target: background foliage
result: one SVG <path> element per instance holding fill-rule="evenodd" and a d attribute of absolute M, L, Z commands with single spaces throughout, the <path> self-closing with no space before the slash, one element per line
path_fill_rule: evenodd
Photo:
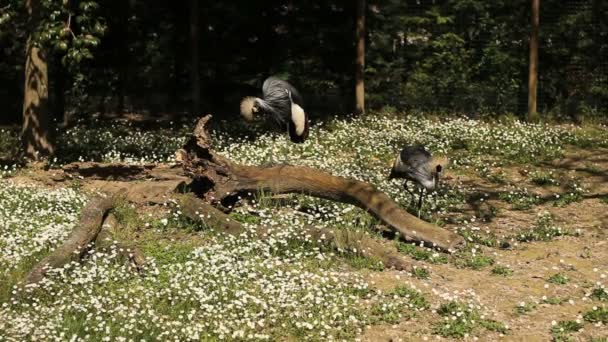
<path fill-rule="evenodd" d="M 377 0 L 368 2 L 368 23 L 366 76 L 368 104 L 372 109 L 387 106 L 400 110 L 444 112 L 462 112 L 474 116 L 524 112 L 526 107 L 528 43 L 530 1 L 518 0 Z M 40 0 L 40 22 L 34 29 L 36 42 L 44 47 L 49 57 L 51 96 L 60 117 L 64 109 L 83 118 L 92 113 L 143 112 L 186 112 L 189 103 L 190 67 L 189 7 L 187 2 L 109 0 L 105 1 Z M 311 113 L 345 113 L 351 110 L 354 67 L 354 3 L 342 0 L 285 1 L 273 0 L 260 3 L 240 1 L 212 2 L 200 6 L 200 53 L 203 111 L 226 115 L 235 114 L 239 97 L 258 90 L 263 79 L 270 74 L 279 74 L 292 80 L 306 93 Z M 598 0 L 542 0 L 541 5 L 539 111 L 559 118 L 580 119 L 605 115 L 608 98 L 607 62 L 608 48 L 608 3 Z M 0 103 L 5 110 L 0 123 L 20 122 L 24 57 L 28 23 L 24 0 L 3 0 L 0 5 Z"/>

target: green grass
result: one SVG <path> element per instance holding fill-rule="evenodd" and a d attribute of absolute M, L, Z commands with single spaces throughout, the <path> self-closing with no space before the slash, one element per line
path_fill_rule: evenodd
<path fill-rule="evenodd" d="M 49 254 L 51 253 L 51 250 L 46 250 L 42 252 L 34 254 L 22 260 L 17 266 L 5 271 L 0 282 L 0 303 L 5 303 L 9 301 L 15 286 L 20 284 L 24 278 L 28 275 L 33 266 Z"/>
<path fill-rule="evenodd" d="M 547 279 L 547 282 L 558 285 L 564 285 L 568 283 L 570 279 L 565 275 L 562 273 L 558 273 L 551 276 Z"/>
<path fill-rule="evenodd" d="M 194 243 L 187 241 L 172 241 L 157 239 L 159 240 L 147 241 L 141 244 L 140 248 L 145 255 L 153 258 L 158 263 L 163 264 L 182 263 L 188 261 L 192 252 L 196 246 Z"/>
<path fill-rule="evenodd" d="M 436 312 L 445 319 L 436 325 L 433 332 L 444 337 L 457 338 L 462 338 L 468 335 L 474 334 L 479 328 L 484 328 L 491 331 L 495 331 L 504 334 L 508 333 L 508 330 L 503 323 L 489 319 L 482 319 L 480 313 L 476 310 L 463 303 L 453 301 L 441 305 Z"/>
<path fill-rule="evenodd" d="M 566 192 L 560 195 L 560 197 L 554 202 L 554 206 L 563 207 L 572 203 L 579 202 L 583 200 L 583 196 L 584 190 L 581 186 L 579 182 L 574 180 L 570 180 L 565 186 Z"/>
<path fill-rule="evenodd" d="M 373 323 L 378 324 L 395 324 L 402 320 L 406 315 L 409 316 L 409 312 L 401 305 L 392 305 L 385 303 L 377 303 L 372 306 L 370 311 L 371 319 Z"/>
<path fill-rule="evenodd" d="M 490 247 L 498 247 L 501 243 L 500 239 L 496 235 L 492 233 L 482 233 L 482 232 L 465 229 L 459 229 L 458 232 L 467 242 L 473 243 Z"/>
<path fill-rule="evenodd" d="M 421 247 L 416 246 L 415 244 L 398 241 L 396 244 L 398 251 L 411 257 L 415 260 L 424 261 L 429 262 L 435 264 L 444 264 L 448 262 L 447 256 L 441 253 Z"/>
<path fill-rule="evenodd" d="M 457 267 L 466 268 L 470 268 L 474 270 L 479 270 L 486 267 L 494 264 L 495 260 L 492 258 L 479 253 L 464 252 L 460 252 L 453 255 L 453 259 L 452 261 Z"/>
<path fill-rule="evenodd" d="M 534 184 L 540 186 L 554 185 L 558 185 L 558 183 L 555 179 L 552 172 L 535 171 L 531 173 L 530 172 L 529 177 L 530 181 Z"/>
<path fill-rule="evenodd" d="M 520 314 L 526 314 L 531 312 L 536 309 L 536 304 L 534 303 L 523 303 L 524 305 L 519 304 L 519 305 L 516 306 L 515 311 Z"/>
<path fill-rule="evenodd" d="M 608 134 L 605 129 L 602 129 L 596 126 L 590 126 L 588 127 L 582 127 L 579 129 L 574 131 L 574 135 L 570 139 L 569 143 L 575 146 L 586 149 L 596 147 L 608 147 Z"/>
<path fill-rule="evenodd" d="M 591 294 L 590 297 L 597 300 L 604 301 L 608 301 L 608 291 L 606 291 L 606 289 L 601 287 L 597 287 L 593 289 Z"/>
<path fill-rule="evenodd" d="M 492 274 L 495 275 L 506 277 L 510 276 L 513 274 L 513 270 L 506 266 L 498 265 L 499 266 L 495 266 L 491 271 Z"/>
<path fill-rule="evenodd" d="M 15 186 L 0 180 L 0 303 L 5 303 L 11 298 L 14 286 L 19 284 L 35 264 L 52 252 L 62 241 L 58 239 L 57 231 L 67 233 L 73 229 L 78 213 L 83 205 L 84 197 L 70 190 L 62 191 Z"/>
<path fill-rule="evenodd" d="M 527 210 L 541 203 L 541 199 L 538 195 L 524 191 L 512 191 L 508 192 L 503 192 L 499 193 L 499 199 L 511 204 L 511 208 L 514 210 Z"/>
<path fill-rule="evenodd" d="M 495 171 L 493 172 L 485 165 L 479 169 L 478 170 L 478 174 L 483 178 L 484 178 L 493 183 L 500 184 L 504 184 L 506 183 L 508 178 L 506 173 L 503 171 Z"/>
<path fill-rule="evenodd" d="M 429 277 L 429 271 L 425 268 L 419 267 L 415 267 L 412 272 L 414 277 L 418 278 L 419 279 L 428 279 Z"/>
<path fill-rule="evenodd" d="M 543 305 L 544 304 L 555 305 L 560 305 L 567 301 L 567 299 L 566 298 L 554 297 L 547 297 L 547 298 L 542 300 Z"/>
<path fill-rule="evenodd" d="M 551 327 L 551 333 L 555 341 L 568 341 L 570 334 L 578 331 L 583 328 L 582 324 L 575 321 L 559 321 L 555 326 Z"/>
<path fill-rule="evenodd" d="M 553 221 L 553 217 L 550 215 L 543 215 L 538 218 L 536 224 L 530 229 L 517 234 L 514 239 L 519 242 L 545 241 L 549 241 L 556 237 L 565 236 L 576 236 L 577 234 L 567 229 L 563 229 L 555 225 Z"/>
<path fill-rule="evenodd" d="M 19 136 L 19 133 L 17 129 L 6 129 L 0 128 L 0 160 L 5 159 L 11 160 L 16 159 L 21 150 L 21 144 Z"/>
<path fill-rule="evenodd" d="M 382 271 L 386 268 L 382 262 L 373 258 L 357 255 L 349 255 L 345 257 L 345 258 L 349 265 L 350 265 L 355 269 L 359 270 L 363 269 L 367 269 L 377 271 Z"/>
<path fill-rule="evenodd" d="M 587 321 L 592 323 L 596 323 L 600 322 L 604 324 L 608 324 L 608 308 L 606 307 L 595 307 L 597 308 L 591 310 L 584 313 L 583 318 Z"/>
<path fill-rule="evenodd" d="M 382 323 L 394 324 L 399 322 L 405 318 L 415 316 L 417 312 L 428 309 L 430 305 L 423 295 L 418 291 L 410 287 L 404 285 L 400 285 L 386 295 L 387 298 L 393 298 L 393 300 L 389 300 L 381 303 L 373 303 L 370 313 L 372 322 L 376 324 L 384 324 Z"/>
<path fill-rule="evenodd" d="M 228 215 L 237 221 L 248 224 L 259 224 L 262 222 L 262 218 L 260 216 L 254 215 L 248 213 L 244 213 L 233 211 Z"/>
<path fill-rule="evenodd" d="M 392 293 L 400 297 L 408 299 L 410 305 L 417 309 L 429 309 L 430 305 L 424 296 L 418 291 L 408 286 L 400 285 L 394 289 Z"/>
<path fill-rule="evenodd" d="M 554 203 L 554 206 L 561 207 L 563 207 L 569 205 L 569 204 L 579 202 L 583 200 L 583 196 L 582 193 L 578 192 L 572 192 L 561 195 Z"/>

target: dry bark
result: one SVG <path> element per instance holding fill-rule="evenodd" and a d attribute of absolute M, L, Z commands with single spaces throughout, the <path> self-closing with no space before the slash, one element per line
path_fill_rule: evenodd
<path fill-rule="evenodd" d="M 356 66 L 355 79 L 355 91 L 356 105 L 355 109 L 357 114 L 365 114 L 365 96 L 364 85 L 365 63 L 365 56 L 366 20 L 366 0 L 356 0 L 356 57 L 355 62 Z"/>
<path fill-rule="evenodd" d="M 114 180 L 124 180 L 128 181 L 149 179 L 154 180 L 187 180 L 183 175 L 183 171 L 179 168 L 165 167 L 158 166 L 154 164 L 136 165 L 117 163 L 76 162 L 67 164 L 62 167 L 63 175 L 57 175 L 55 181 L 61 181 L 77 177 L 81 177 L 89 179 Z"/>
<path fill-rule="evenodd" d="M 400 254 L 394 246 L 387 246 L 377 241 L 370 237 L 360 233 L 340 231 L 334 231 L 322 228 L 310 226 L 305 226 L 302 233 L 310 241 L 318 245 L 337 250 L 347 250 L 356 254 L 375 259 L 382 262 L 385 267 L 392 268 L 399 270 L 408 270 L 412 269 L 412 263 Z M 206 225 L 234 236 L 237 236 L 246 232 L 245 227 L 226 214 L 193 195 L 183 195 L 178 197 L 178 203 L 183 214 L 195 221 L 202 222 Z M 273 235 L 272 231 L 263 227 L 258 227 L 254 233 L 256 237 L 263 240 Z"/>
<path fill-rule="evenodd" d="M 212 149 L 206 126 L 212 116 L 208 115 L 199 120 L 192 136 L 183 148 L 178 151 L 178 159 L 182 161 L 185 173 L 193 180 L 191 187 L 198 195 L 213 203 L 230 206 L 240 198 L 259 191 L 265 191 L 276 194 L 285 193 L 302 193 L 312 196 L 352 204 L 364 209 L 382 221 L 409 241 L 423 242 L 427 245 L 451 252 L 465 243 L 461 236 L 421 220 L 408 213 L 386 195 L 368 183 L 336 176 L 312 168 L 288 166 L 257 167 L 238 165 L 215 153 Z"/>
<path fill-rule="evenodd" d="M 97 250 L 109 252 L 116 251 L 121 259 L 133 264 L 135 268 L 138 272 L 142 272 L 146 263 L 146 259 L 144 254 L 137 246 L 126 243 L 116 241 L 114 233 L 120 229 L 120 225 L 114 214 L 109 214 L 103 222 L 101 230 L 95 240 L 95 249 Z"/>
<path fill-rule="evenodd" d="M 204 224 L 234 236 L 242 234 L 246 230 L 239 222 L 234 220 L 229 216 L 207 203 L 192 195 L 185 194 L 176 196 L 178 203 L 183 214 L 192 220 L 204 223 Z"/>
<path fill-rule="evenodd" d="M 58 268 L 75 259 L 80 260 L 86 252 L 90 243 L 94 241 L 98 235 L 102 227 L 105 217 L 113 206 L 114 199 L 110 197 L 106 198 L 97 197 L 90 201 L 83 209 L 80 216 L 79 226 L 75 228 L 67 241 L 66 241 L 50 255 L 46 257 L 37 264 L 33 268 L 25 279 L 25 284 L 35 284 L 42 280 L 50 269 Z"/>
<path fill-rule="evenodd" d="M 32 33 L 27 38 L 24 75 L 23 122 L 21 133 L 23 148 L 25 156 L 33 160 L 38 160 L 42 157 L 52 154 L 54 150 L 52 135 L 51 119 L 49 115 L 49 85 L 47 60 L 44 49 L 40 48 L 36 43 Z M 42 14 L 43 8 L 40 0 L 29 0 L 25 2 L 25 8 L 28 14 L 28 30 L 33 33 L 38 27 L 42 19 Z"/>

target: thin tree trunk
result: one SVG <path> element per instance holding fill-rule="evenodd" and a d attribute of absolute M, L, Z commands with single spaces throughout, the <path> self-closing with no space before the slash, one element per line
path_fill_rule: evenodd
<path fill-rule="evenodd" d="M 49 109 L 48 70 L 46 57 L 43 51 L 33 41 L 32 34 L 37 27 L 39 22 L 39 2 L 36 0 L 28 0 L 26 3 L 26 8 L 30 17 L 29 22 L 30 37 L 28 38 L 26 52 L 24 97 L 23 106 L 23 124 L 21 132 L 22 141 L 26 157 L 36 160 L 43 156 L 54 153 L 54 148 L 51 137 L 51 123 L 49 115 Z"/>
<path fill-rule="evenodd" d="M 357 39 L 356 48 L 356 72 L 355 77 L 356 85 L 355 89 L 356 103 L 356 110 L 357 114 L 361 114 L 365 113 L 365 102 L 364 79 L 365 57 L 365 18 L 366 0 L 357 0 L 356 8 L 356 41 Z"/>
<path fill-rule="evenodd" d="M 53 108 L 54 116 L 55 120 L 62 125 L 67 125 L 67 118 L 65 112 L 65 90 L 66 78 L 65 69 L 62 64 L 60 58 L 55 58 L 54 62 L 53 79 L 54 79 L 53 86 L 53 92 L 54 104 Z"/>
<path fill-rule="evenodd" d="M 117 44 L 117 49 L 114 54 L 115 62 L 118 66 L 117 93 L 117 105 L 116 110 L 117 114 L 121 114 L 127 111 L 125 100 L 127 93 L 127 87 L 128 83 L 130 62 L 129 45 L 129 16 L 135 3 L 128 1 L 122 1 L 120 6 L 119 21 L 122 26 L 116 29 L 119 31 L 120 37 Z M 133 102 L 131 97 L 131 105 Z"/>
<path fill-rule="evenodd" d="M 190 17 L 190 28 L 191 50 L 191 79 L 192 115 L 199 115 L 200 111 L 200 88 L 201 90 L 200 81 L 199 58 L 199 13 L 198 0 L 191 0 Z"/>
<path fill-rule="evenodd" d="M 538 56 L 539 34 L 539 12 L 540 0 L 531 0 L 531 30 L 529 46 L 529 69 L 528 92 L 528 109 L 526 119 L 526 121 L 529 121 L 537 116 L 537 93 L 538 71 Z"/>
<path fill-rule="evenodd" d="M 181 94 L 180 89 L 181 84 L 180 84 L 182 65 L 182 55 L 180 52 L 183 47 L 179 38 L 184 34 L 182 20 L 183 12 L 182 5 L 178 3 L 172 3 L 171 5 L 173 22 L 172 43 L 173 51 L 171 52 L 172 60 L 172 66 L 173 72 L 171 81 L 166 85 L 169 87 L 168 91 L 172 105 L 171 111 L 182 111 L 180 97 Z"/>

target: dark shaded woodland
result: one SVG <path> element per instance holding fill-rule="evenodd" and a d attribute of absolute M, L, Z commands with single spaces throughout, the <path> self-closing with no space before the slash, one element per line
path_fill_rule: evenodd
<path fill-rule="evenodd" d="M 605 117 L 608 94 L 607 61 L 608 51 L 608 4 L 599 0 L 542 1 L 539 14 L 537 103 L 535 111 L 528 106 L 530 43 L 533 10 L 530 1 L 391 1 L 267 1 L 262 5 L 248 1 L 216 2 L 212 3 L 151 1 L 96 1 L 4 0 L 0 6 L 0 104 L 3 109 L 0 124 L 21 124 L 28 111 L 27 87 L 38 86 L 25 79 L 32 50 L 37 51 L 48 72 L 40 80 L 49 84 L 37 105 L 57 122 L 98 114 L 102 117 L 125 113 L 179 116 L 212 113 L 217 117 L 228 118 L 238 114 L 238 101 L 242 96 L 260 91 L 262 81 L 269 75 L 279 75 L 297 85 L 305 95 L 311 118 L 362 111 L 362 104 L 355 101 L 355 77 L 365 77 L 365 107 L 372 110 L 387 108 L 410 112 L 461 113 L 474 117 L 512 114 L 525 120 L 525 112 L 537 111 L 547 118 L 578 121 Z"/>

